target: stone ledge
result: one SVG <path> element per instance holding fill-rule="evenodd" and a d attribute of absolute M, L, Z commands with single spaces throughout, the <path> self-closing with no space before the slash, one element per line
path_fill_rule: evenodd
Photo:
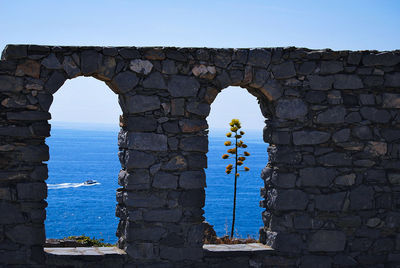
<path fill-rule="evenodd" d="M 121 255 L 125 255 L 127 254 L 123 251 L 115 247 L 66 247 L 62 248 L 44 248 L 45 253 L 53 255 L 62 256 L 77 256 L 81 255 L 88 256 L 100 256 Z"/>
<path fill-rule="evenodd" d="M 204 257 L 220 257 L 233 256 L 237 257 L 241 256 L 258 255 L 271 254 L 275 252 L 272 248 L 260 243 L 250 243 L 248 244 L 217 244 L 219 245 L 211 244 L 207 244 L 203 246 L 204 252 Z"/>

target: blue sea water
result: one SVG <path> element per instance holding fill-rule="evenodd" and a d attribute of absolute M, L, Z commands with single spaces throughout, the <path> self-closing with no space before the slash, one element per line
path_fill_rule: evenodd
<path fill-rule="evenodd" d="M 116 198 L 115 194 L 118 187 L 117 178 L 120 169 L 120 165 L 117 155 L 118 150 L 117 141 L 118 129 L 99 127 L 92 129 L 85 129 L 80 126 L 64 127 L 53 124 L 50 137 L 45 140 L 50 148 L 50 159 L 48 163 L 49 169 L 47 207 L 47 218 L 45 222 L 47 238 L 62 238 L 67 236 L 84 234 L 92 237 L 101 238 L 107 242 L 114 243 L 118 240 L 115 234 L 119 220 L 115 215 Z M 205 217 L 214 227 L 218 235 L 223 235 L 230 231 L 232 216 L 233 184 L 234 180 L 233 175 L 226 175 L 224 171 L 229 161 L 221 159 L 221 155 L 225 152 L 226 148 L 223 144 L 226 139 L 224 132 L 210 132 L 209 139 L 208 168 L 206 170 L 207 183 L 206 194 Z M 244 237 L 248 235 L 258 237 L 258 229 L 262 226 L 261 215 L 262 210 L 259 206 L 260 197 L 259 193 L 262 186 L 260 175 L 262 169 L 267 163 L 266 150 L 268 145 L 263 142 L 261 133 L 250 133 L 243 138 L 248 145 L 247 150 L 252 154 L 245 163 L 251 170 L 240 175 L 238 183 L 236 221 L 235 228 L 238 235 Z M 87 186 L 82 183 L 88 179 L 97 180 L 97 184 Z"/>

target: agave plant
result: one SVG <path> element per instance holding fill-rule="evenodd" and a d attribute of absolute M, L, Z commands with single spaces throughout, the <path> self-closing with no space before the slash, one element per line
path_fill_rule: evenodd
<path fill-rule="evenodd" d="M 223 144 L 228 147 L 233 146 L 227 150 L 227 154 L 223 154 L 222 157 L 224 159 L 234 159 L 234 164 L 228 164 L 225 169 L 226 174 L 231 174 L 234 167 L 234 188 L 233 209 L 233 213 L 231 229 L 230 238 L 232 239 L 234 231 L 235 220 L 236 212 L 236 202 L 237 184 L 237 180 L 239 176 L 239 171 L 244 171 L 246 172 L 250 170 L 248 167 L 245 167 L 241 170 L 238 169 L 243 166 L 245 159 L 251 154 L 245 151 L 241 154 L 239 150 L 247 148 L 247 146 L 241 139 L 245 134 L 245 132 L 241 131 L 241 124 L 239 119 L 231 119 L 233 120 L 229 123 L 231 132 L 226 133 L 227 138 L 235 139 L 233 144 L 231 141 L 227 141 Z"/>

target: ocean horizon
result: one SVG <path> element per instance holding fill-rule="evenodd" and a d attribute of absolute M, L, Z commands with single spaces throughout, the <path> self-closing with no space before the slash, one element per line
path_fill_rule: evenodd
<path fill-rule="evenodd" d="M 49 169 L 47 207 L 47 216 L 45 224 L 47 238 L 62 238 L 74 235 L 85 235 L 101 239 L 109 243 L 114 243 L 118 240 L 115 234 L 119 219 L 115 215 L 116 199 L 115 195 L 118 185 L 118 173 L 121 168 L 117 154 L 118 150 L 117 137 L 119 129 L 119 125 L 57 122 L 50 122 L 52 126 L 51 135 L 46 141 L 50 151 L 50 159 L 47 163 Z M 240 237 L 253 237 L 258 238 L 258 229 L 262 226 L 261 213 L 263 209 L 259 207 L 260 195 L 260 189 L 263 185 L 260 175 L 267 162 L 267 144 L 262 141 L 262 129 L 257 131 L 243 129 L 246 133 L 243 138 L 251 155 L 245 163 L 251 171 L 241 173 L 238 182 L 235 234 Z M 222 236 L 228 233 L 232 219 L 233 193 L 233 174 L 225 175 L 225 166 L 231 162 L 221 158 L 226 149 L 223 143 L 227 140 L 225 136 L 226 130 L 220 129 L 210 129 L 209 136 L 208 168 L 205 169 L 207 186 L 204 219 L 214 226 L 218 236 Z M 83 183 L 90 179 L 99 183 L 89 185 Z"/>

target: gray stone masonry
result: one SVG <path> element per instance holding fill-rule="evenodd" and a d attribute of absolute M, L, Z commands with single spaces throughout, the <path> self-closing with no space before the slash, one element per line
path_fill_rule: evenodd
<path fill-rule="evenodd" d="M 93 267 L 91 256 L 82 258 L 65 255 L 57 262 L 57 254 L 44 253 L 47 166 L 44 162 L 49 159 L 49 149 L 44 140 L 50 135 L 49 112 L 54 93 L 68 80 L 80 76 L 90 76 L 105 82 L 118 97 L 122 112 L 118 140 L 121 171 L 115 177 L 121 187 L 116 190 L 118 224 L 118 248 L 126 253 L 122 259 L 101 259 L 106 263 L 114 262 L 121 267 L 400 267 L 400 52 L 313 50 L 293 47 L 283 48 L 231 49 L 156 47 L 71 47 L 24 45 L 9 45 L 3 50 L 0 66 L 0 267 L 55 267 L 63 263 L 78 267 Z M 261 190 L 261 206 L 266 209 L 261 215 L 264 225 L 260 227 L 260 241 L 272 249 L 246 252 L 211 252 L 203 247 L 203 222 L 208 144 L 207 119 L 211 105 L 220 91 L 229 86 L 239 86 L 257 98 L 265 121 L 263 138 L 268 144 L 268 162 L 261 175 L 265 185 Z"/>

